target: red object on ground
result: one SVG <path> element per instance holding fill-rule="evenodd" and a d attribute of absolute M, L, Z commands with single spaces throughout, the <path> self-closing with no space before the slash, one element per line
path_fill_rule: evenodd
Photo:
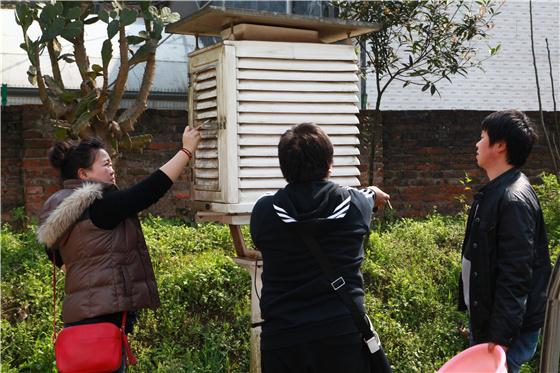
<path fill-rule="evenodd" d="M 472 373 L 477 372 L 500 373 L 507 373 L 506 356 L 505 352 L 502 347 L 498 346 L 495 347 L 492 353 L 488 352 L 488 343 L 483 343 L 471 347 L 463 351 L 456 355 L 439 369 L 437 373 L 452 373 L 467 372 Z"/>

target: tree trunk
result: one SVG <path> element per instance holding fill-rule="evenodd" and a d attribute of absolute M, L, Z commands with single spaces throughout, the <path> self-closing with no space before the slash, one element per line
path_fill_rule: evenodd
<path fill-rule="evenodd" d="M 535 53 L 534 34 L 533 25 L 532 4 L 532 0 L 529 1 L 530 29 L 531 47 L 534 70 L 535 76 L 538 101 L 540 118 L 540 123 L 542 127 L 550 154 L 553 164 L 554 172 L 558 180 L 560 180 L 560 172 L 558 164 L 558 160 L 556 159 L 548 131 L 544 119 L 542 107 L 540 88 L 539 81 L 537 65 Z"/>
<path fill-rule="evenodd" d="M 369 185 L 383 185 L 384 175 L 384 162 L 383 139 L 383 118 L 382 113 L 378 108 L 374 112 L 371 123 L 369 137 L 370 135 L 370 160 L 369 177 L 368 181 Z"/>

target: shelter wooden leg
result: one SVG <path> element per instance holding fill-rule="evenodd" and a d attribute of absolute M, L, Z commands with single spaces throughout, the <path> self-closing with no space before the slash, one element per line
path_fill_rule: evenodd
<path fill-rule="evenodd" d="M 261 252 L 256 250 L 247 249 L 246 243 L 245 243 L 243 235 L 241 231 L 241 226 L 239 225 L 229 224 L 230 231 L 233 241 L 237 256 L 241 258 L 245 258 L 260 259 L 262 258 Z"/>

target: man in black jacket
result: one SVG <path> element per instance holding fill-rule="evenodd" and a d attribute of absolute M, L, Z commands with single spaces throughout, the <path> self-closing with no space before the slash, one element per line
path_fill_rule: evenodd
<path fill-rule="evenodd" d="M 470 209 L 462 252 L 462 278 L 460 282 L 460 307 L 469 311 L 471 344 L 488 342 L 490 352 L 498 344 L 506 351 L 508 372 L 518 372 L 522 364 L 532 358 L 536 350 L 539 333 L 544 321 L 547 285 L 551 271 L 551 265 L 543 217 L 538 199 L 526 176 L 519 169 L 525 162 L 536 139 L 536 135 L 525 113 L 514 110 L 491 113 L 483 120 L 480 140 L 476 145 L 477 150 L 476 157 L 478 164 L 486 173 L 490 181 L 475 194 L 474 201 Z"/>
<path fill-rule="evenodd" d="M 304 231 L 312 234 L 334 269 L 344 280 L 344 286 L 360 310 L 364 311 L 363 277 L 359 269 L 364 257 L 363 238 L 368 233 L 373 207 L 382 205 L 390 197 L 376 186 L 360 190 L 341 187 L 327 180 L 332 170 L 333 147 L 328 137 L 316 124 L 303 123 L 282 134 L 278 148 L 281 171 L 289 185 L 272 195 L 264 196 L 258 200 L 252 212 L 250 225 L 253 242 L 262 253 L 263 261 L 261 311 L 264 321 L 261 338 L 261 363 L 263 373 L 318 372 L 324 373 L 369 372 L 369 351 L 364 349 L 360 334 L 349 311 L 339 298 L 314 257 L 297 232 Z"/>

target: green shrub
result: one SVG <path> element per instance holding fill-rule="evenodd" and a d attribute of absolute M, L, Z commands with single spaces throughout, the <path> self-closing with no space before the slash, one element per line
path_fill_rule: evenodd
<path fill-rule="evenodd" d="M 151 216 L 143 221 L 143 227 L 152 258 L 160 292 L 162 307 L 155 311 L 147 310 L 139 313 L 139 321 L 130 341 L 138 359 L 138 365 L 131 368 L 130 372 L 249 372 L 250 302 L 250 275 L 232 261 L 234 250 L 227 226 L 212 224 L 187 225 L 177 220 L 163 219 Z M 396 219 L 371 234 L 367 244 L 363 271 L 366 290 L 366 305 L 396 372 L 428 372 L 437 370 L 444 362 L 467 346 L 467 340 L 458 330 L 466 325 L 466 315 L 456 310 L 460 266 L 460 252 L 466 216 L 448 217 L 434 214 L 424 219 Z M 2 372 L 55 372 L 52 342 L 52 315 L 51 266 L 42 248 L 35 240 L 35 227 L 31 225 L 19 233 L 6 226 L 1 227 L 2 355 Z M 560 202 L 557 181 L 545 175 L 543 185 L 537 188 L 547 224 L 553 257 L 559 253 Z M 63 278 L 58 280 L 57 291 L 62 295 L 64 282 Z M 535 359 L 524 371 L 537 371 Z M 243 232 L 248 240 L 248 230 L 244 227 Z"/>
<path fill-rule="evenodd" d="M 143 228 L 152 257 L 162 304 L 156 312 L 147 311 L 140 314 L 138 327 L 132 339 L 133 348 L 138 354 L 138 367 L 133 367 L 132 372 L 247 372 L 249 364 L 250 306 L 250 278 L 248 273 L 234 263 L 231 257 L 234 251 L 228 226 L 213 224 L 200 224 L 194 227 L 187 226 L 180 222 L 151 216 L 143 221 Z"/>
<path fill-rule="evenodd" d="M 137 326 L 130 340 L 139 362 L 130 372 L 247 372 L 249 364 L 250 310 L 250 275 L 232 261 L 233 246 L 227 226 L 208 224 L 190 227 L 178 221 L 150 217 L 143 222 L 147 244 L 150 248 L 160 294 L 162 306 L 156 311 L 140 311 Z M 1 230 L 2 278 L 2 372 L 56 372 L 52 342 L 52 267 L 42 248 L 35 240 L 35 226 L 16 233 L 5 224 Z M 57 288 L 58 294 L 63 294 L 64 279 L 61 273 Z M 60 313 L 60 301 L 56 307 Z"/>
<path fill-rule="evenodd" d="M 422 372 L 435 371 L 452 356 L 467 346 L 468 340 L 459 333 L 459 328 L 466 325 L 466 315 L 457 311 L 458 280 L 460 271 L 460 256 L 464 227 L 463 217 L 449 218 L 433 215 L 424 220 L 415 220 L 407 219 L 396 222 L 382 232 L 373 232 L 366 248 L 366 259 L 363 266 L 364 281 L 366 285 L 366 307 L 381 337 L 390 360 L 396 372 Z"/>
<path fill-rule="evenodd" d="M 193 252 L 200 252 L 210 250 L 222 250 L 223 253 L 230 254 L 234 254 L 234 249 L 228 227 L 224 225 L 208 223 L 209 224 L 196 224 L 193 226 L 189 226 L 178 220 L 164 219 L 153 216 L 148 216 L 143 222 L 143 229 L 148 246 L 151 250 L 152 256 L 166 255 L 171 256 L 177 253 Z"/>
<path fill-rule="evenodd" d="M 542 184 L 534 186 L 540 201 L 547 229 L 550 251 L 551 249 L 551 257 L 553 264 L 560 253 L 560 183 L 554 174 L 541 174 Z"/>
<path fill-rule="evenodd" d="M 12 232 L 6 225 L 1 227 L 1 262 L 2 280 L 1 284 L 2 300 L 2 356 L 3 372 L 6 365 L 17 371 L 24 371 L 43 372 L 54 371 L 53 358 L 54 351 L 52 345 L 53 306 L 51 273 L 53 267 L 47 259 L 42 248 L 35 240 L 35 233 L 33 228 L 27 229 L 19 233 Z M 63 291 L 62 282 L 57 288 L 59 292 Z"/>

